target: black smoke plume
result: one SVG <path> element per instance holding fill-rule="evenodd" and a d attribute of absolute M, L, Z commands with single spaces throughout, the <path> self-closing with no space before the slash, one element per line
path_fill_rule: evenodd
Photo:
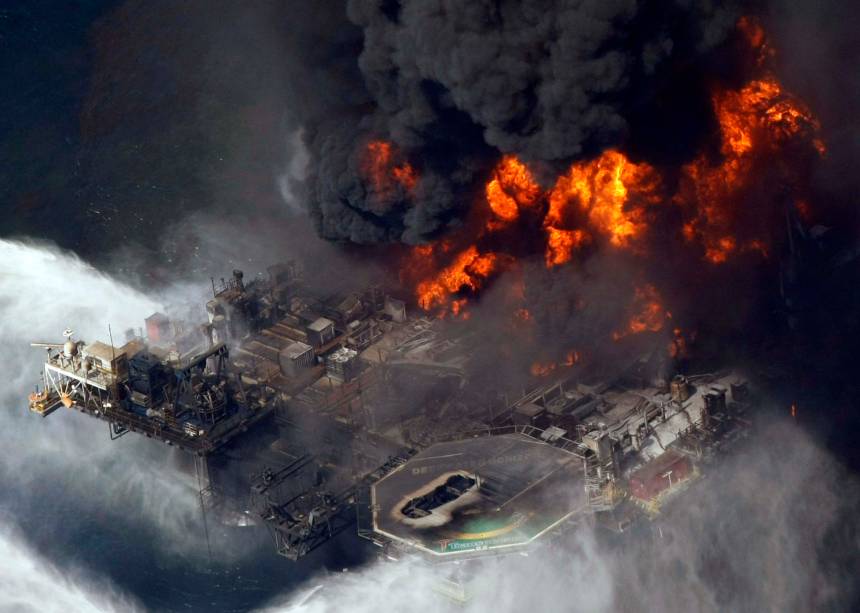
<path fill-rule="evenodd" d="M 625 141 L 635 129 L 642 107 L 652 105 L 656 88 L 694 65 L 729 34 L 738 14 L 733 4 L 666 2 L 651 3 L 536 0 L 525 2 L 380 0 L 348 2 L 348 23 L 333 29 L 337 8 L 325 17 L 327 36 L 322 48 L 311 52 L 318 87 L 302 88 L 313 97 L 304 125 L 311 158 L 307 186 L 310 211 L 323 238 L 362 243 L 401 241 L 414 244 L 438 235 L 460 219 L 470 205 L 476 181 L 483 179 L 502 153 L 513 153 L 531 162 L 562 163 Z M 421 179 L 412 197 L 371 198 L 361 174 L 363 146 L 373 139 L 390 140 L 417 166 Z M 699 91 L 671 92 L 693 100 Z"/>

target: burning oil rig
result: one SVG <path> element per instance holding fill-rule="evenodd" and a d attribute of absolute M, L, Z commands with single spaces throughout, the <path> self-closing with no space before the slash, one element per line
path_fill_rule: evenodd
<path fill-rule="evenodd" d="M 205 324 L 191 324 L 154 313 L 140 331 L 128 330 L 122 345 L 76 340 L 68 329 L 63 343 L 32 343 L 47 350 L 42 385 L 29 397 L 29 409 L 45 418 L 64 406 L 108 423 L 111 439 L 133 432 L 187 452 L 194 460 L 203 517 L 245 514 L 270 529 L 278 553 L 295 561 L 346 529 L 355 529 L 393 559 L 408 551 L 435 562 L 516 551 L 586 520 L 623 533 L 636 521 L 646 521 L 700 475 L 714 455 L 748 431 L 754 395 L 747 382 L 735 372 L 722 372 L 655 380 L 655 356 L 643 356 L 613 380 L 593 380 L 577 375 L 545 382 L 510 402 L 469 384 L 469 342 L 442 321 L 407 314 L 406 304 L 376 285 L 345 294 L 323 295 L 305 285 L 299 264 L 289 261 L 246 283 L 241 271 L 213 286 Z"/>

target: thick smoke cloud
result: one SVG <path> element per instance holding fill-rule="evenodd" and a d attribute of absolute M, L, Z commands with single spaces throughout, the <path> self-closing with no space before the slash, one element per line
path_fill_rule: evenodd
<path fill-rule="evenodd" d="M 626 125 L 622 110 L 632 84 L 642 75 L 651 75 L 683 44 L 666 24 L 670 20 L 648 23 L 652 16 L 634 3 L 621 0 L 616 2 L 407 2 L 398 7 L 351 2 L 350 18 L 365 30 L 365 46 L 359 62 L 368 87 L 388 121 L 387 126 L 394 140 L 405 146 L 424 144 L 422 136 L 439 116 L 423 88 L 426 81 L 444 87 L 445 104 L 467 114 L 483 131 L 486 143 L 502 152 L 514 152 L 536 160 L 568 159 L 580 154 L 591 139 L 616 141 Z M 692 6 L 680 13 L 670 2 L 661 8 L 678 16 L 687 35 L 701 41 L 698 46 L 705 48 L 718 41 L 732 25 L 732 11 L 705 5 Z M 635 33 L 640 39 L 632 43 L 629 36 Z"/>
<path fill-rule="evenodd" d="M 626 139 L 632 109 L 654 94 L 649 89 L 680 63 L 689 64 L 724 38 L 738 16 L 732 5 L 663 2 L 645 7 L 629 2 L 534 2 L 349 2 L 348 17 L 361 31 L 342 23 L 338 31 L 350 36 L 350 46 L 330 46 L 330 54 L 348 53 L 361 43 L 360 76 L 350 69 L 336 86 L 343 98 L 320 100 L 306 137 L 310 151 L 309 204 L 321 234 L 326 238 L 367 243 L 383 241 L 421 242 L 456 222 L 471 203 L 473 185 L 503 153 L 514 153 L 527 159 L 547 162 L 566 161 Z M 368 192 L 361 176 L 363 147 L 368 141 L 380 138 L 393 141 L 418 168 L 421 179 L 413 194 L 398 193 L 381 200 Z"/>

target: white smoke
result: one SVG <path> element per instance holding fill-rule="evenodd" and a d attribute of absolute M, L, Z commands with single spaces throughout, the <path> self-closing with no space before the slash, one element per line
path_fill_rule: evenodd
<path fill-rule="evenodd" d="M 117 593 L 110 585 L 106 585 L 77 571 L 62 570 L 26 545 L 21 537 L 0 522 L 0 593 L 0 613 L 106 613 L 115 612 L 132 613 L 143 609 L 128 596 Z"/>
<path fill-rule="evenodd" d="M 289 210 L 294 213 L 305 213 L 296 192 L 296 185 L 306 178 L 310 158 L 310 154 L 304 142 L 303 129 L 297 129 L 289 136 L 287 141 L 286 166 L 276 179 L 276 184 L 279 194 Z"/>

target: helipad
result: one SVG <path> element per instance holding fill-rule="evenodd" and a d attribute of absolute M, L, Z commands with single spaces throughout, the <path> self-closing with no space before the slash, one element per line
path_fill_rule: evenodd
<path fill-rule="evenodd" d="M 373 527 L 376 532 L 388 538 L 435 556 L 452 556 L 482 552 L 495 553 L 501 550 L 525 546 L 583 509 L 586 503 L 582 479 L 582 460 L 569 452 L 522 434 L 498 435 L 434 444 L 372 486 Z"/>

